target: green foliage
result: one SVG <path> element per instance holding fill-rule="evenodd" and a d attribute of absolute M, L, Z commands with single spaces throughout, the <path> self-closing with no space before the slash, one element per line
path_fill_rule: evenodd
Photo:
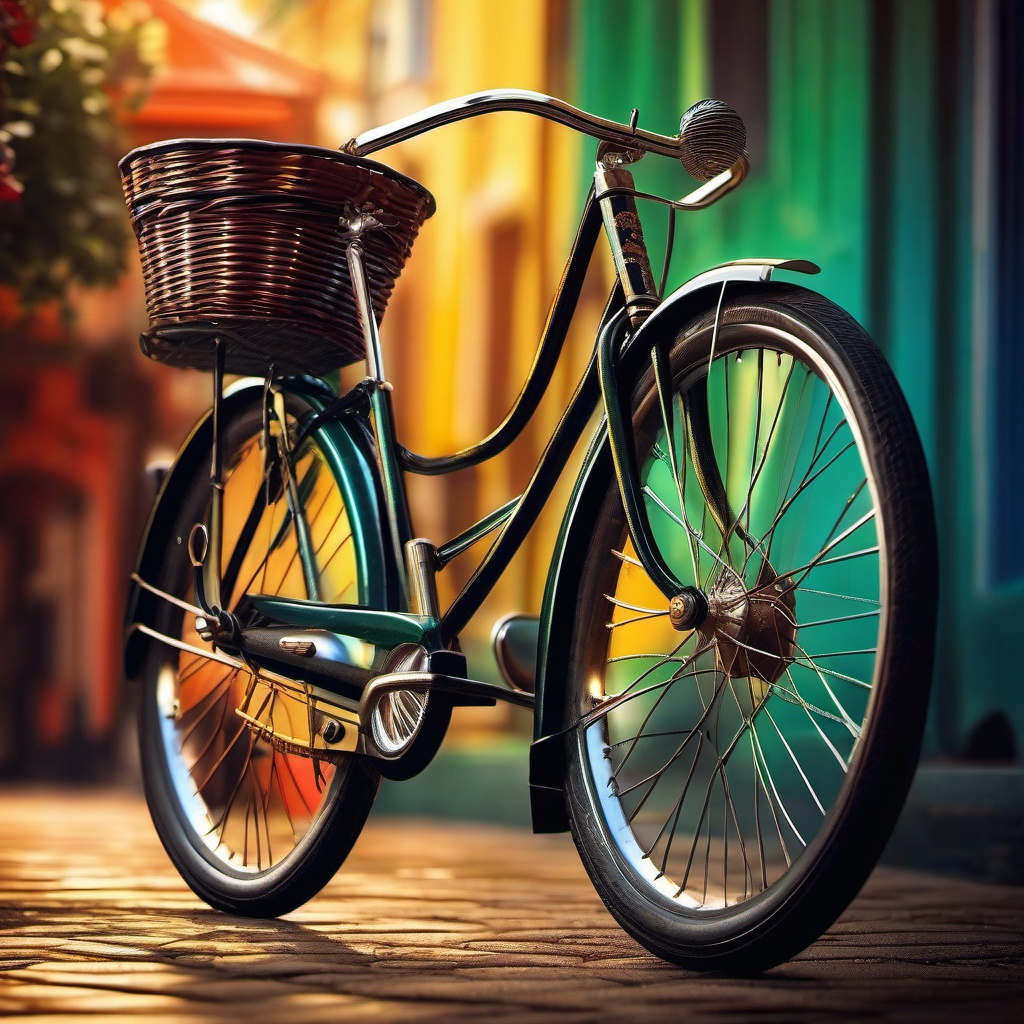
<path fill-rule="evenodd" d="M 27 45 L 10 47 L 3 56 L 0 86 L 0 142 L 13 150 L 13 180 L 24 187 L 20 196 L 7 192 L 7 201 L 0 202 L 0 284 L 12 286 L 26 309 L 56 298 L 66 308 L 69 285 L 111 285 L 121 273 L 130 236 L 116 165 L 117 156 L 123 149 L 116 118 L 118 110 L 138 103 L 161 44 L 160 26 L 142 3 L 127 3 L 107 14 L 97 0 L 22 0 L 22 5 L 35 19 L 34 37 Z"/>

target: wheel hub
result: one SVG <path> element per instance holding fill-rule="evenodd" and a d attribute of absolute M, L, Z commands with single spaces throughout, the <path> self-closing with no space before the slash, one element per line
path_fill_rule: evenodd
<path fill-rule="evenodd" d="M 742 577 L 732 567 L 724 566 L 707 594 L 708 614 L 698 631 L 704 643 L 715 643 L 719 668 L 731 677 L 750 677 L 772 684 L 782 676 L 793 657 L 796 630 L 795 589 L 789 577 L 779 577 L 766 560 L 753 587 L 748 590 Z"/>

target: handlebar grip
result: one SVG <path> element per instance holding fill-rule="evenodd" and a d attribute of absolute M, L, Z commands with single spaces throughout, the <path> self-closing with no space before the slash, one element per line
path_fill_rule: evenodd
<path fill-rule="evenodd" d="M 732 166 L 744 155 L 746 144 L 746 129 L 738 113 L 722 101 L 706 98 L 694 104 L 681 116 L 679 137 L 680 159 L 687 172 L 696 179 L 705 183 Z"/>

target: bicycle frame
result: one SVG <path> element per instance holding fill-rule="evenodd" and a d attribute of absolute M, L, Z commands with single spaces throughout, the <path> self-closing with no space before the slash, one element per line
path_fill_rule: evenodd
<path fill-rule="evenodd" d="M 369 419 L 374 435 L 382 481 L 387 532 L 396 555 L 417 544 L 421 557 L 406 560 L 402 589 L 409 609 L 407 636 L 440 648 L 449 647 L 489 594 L 536 521 L 600 399 L 596 356 L 590 361 L 524 493 L 488 515 L 465 532 L 438 547 L 412 537 L 401 470 L 428 475 L 443 475 L 476 465 L 501 453 L 520 435 L 549 386 L 557 359 L 563 347 L 602 223 L 599 207 L 591 194 L 532 367 L 522 391 L 502 424 L 487 438 L 465 451 L 433 459 L 418 455 L 396 442 L 390 388 L 385 376 L 381 343 L 373 316 L 363 316 L 367 355 L 367 377 L 362 384 L 369 396 Z M 433 572 L 502 526 L 501 533 L 454 602 L 443 614 L 430 599 Z M 375 628 L 371 637 L 364 634 L 370 624 L 361 609 L 335 609 L 330 615 L 332 631 L 347 632 L 371 642 L 387 640 Z M 288 622 L 298 609 L 296 601 L 257 598 L 257 606 L 271 616 Z M 620 332 L 622 301 L 617 288 L 603 319 L 603 334 Z M 315 614 L 304 604 L 301 609 L 302 625 L 310 625 Z M 352 276 L 362 281 L 361 269 Z"/>
<path fill-rule="evenodd" d="M 676 628 L 693 628 L 707 609 L 699 592 L 679 584 L 652 543 L 635 456 L 626 386 L 632 383 L 644 359 L 652 359 L 659 388 L 666 376 L 664 349 L 685 316 L 721 301 L 721 289 L 730 281 L 767 281 L 776 268 L 816 273 L 813 263 L 769 259 L 740 261 L 703 273 L 666 298 L 655 283 L 634 200 L 656 200 L 674 211 L 704 208 L 739 185 L 748 170 L 745 156 L 679 201 L 637 192 L 627 167 L 648 152 L 679 157 L 681 140 L 638 130 L 634 116 L 629 127 L 608 122 L 540 94 L 509 90 L 461 98 L 358 137 L 344 148 L 361 156 L 451 121 L 496 110 L 518 110 L 553 119 L 601 139 L 594 181 L 528 377 L 515 403 L 497 429 L 479 443 L 453 455 L 431 458 L 416 454 L 397 442 L 382 346 L 363 271 L 360 234 L 367 226 L 357 213 L 342 225 L 350 236 L 347 258 L 366 351 L 366 378 L 347 396 L 329 401 L 320 394 L 316 421 L 331 427 L 332 410 L 357 411 L 372 436 L 380 483 L 379 509 L 397 576 L 400 611 L 321 604 L 314 589 L 306 600 L 251 596 L 252 605 L 274 622 L 348 635 L 389 650 L 403 643 L 420 644 L 431 654 L 449 650 L 490 592 L 534 525 L 599 402 L 607 413 L 598 443 L 610 450 L 630 532 L 640 561 L 665 596 Z M 476 465 L 506 450 L 529 422 L 550 383 L 581 294 L 585 275 L 602 229 L 608 240 L 618 279 L 602 317 L 593 354 L 524 492 L 439 547 L 412 534 L 402 471 L 428 475 L 445 474 Z M 465 679 L 456 665 L 454 675 L 403 672 L 367 679 L 360 707 L 389 689 L 448 689 L 456 703 L 492 703 L 497 699 L 533 707 L 534 695 Z M 545 691 L 547 637 L 561 630 L 557 609 L 563 560 L 580 520 L 569 505 L 546 590 L 537 697 L 536 740 L 557 732 L 558 720 Z M 498 536 L 448 609 L 439 609 L 434 577 L 449 561 L 498 529 Z M 154 591 L 146 582 L 147 537 L 129 605 L 129 629 L 160 639 L 146 624 L 147 614 L 137 607 L 141 590 Z M 214 401 L 212 482 L 215 512 L 219 473 L 216 421 L 221 400 L 218 383 Z M 219 582 L 207 567 L 197 571 L 197 593 L 219 594 Z M 125 648 L 129 676 L 139 663 L 138 642 Z M 219 547 L 215 515 L 207 549 Z M 173 484 L 159 501 L 173 502 Z M 311 381 L 298 389 L 310 393 Z M 663 414 L 668 401 L 662 388 Z"/>
<path fill-rule="evenodd" d="M 631 441 L 620 412 L 618 360 L 626 336 L 626 319 L 635 332 L 660 302 L 635 204 L 635 196 L 667 202 L 636 191 L 628 166 L 649 151 L 679 157 L 680 140 L 637 129 L 635 114 L 629 127 L 597 118 L 549 96 L 518 90 L 505 90 L 460 98 L 359 136 L 343 148 L 355 155 L 365 155 L 453 121 L 499 110 L 517 110 L 549 118 L 601 139 L 594 182 L 528 378 L 507 417 L 491 435 L 465 451 L 435 459 L 417 455 L 397 443 L 380 339 L 371 309 L 357 240 L 349 246 L 349 263 L 367 351 L 366 385 L 383 486 L 388 530 L 395 552 L 407 551 L 403 589 L 411 612 L 425 619 L 422 636 L 432 632 L 442 646 L 450 646 L 486 598 L 537 519 L 600 399 L 610 413 L 615 463 L 635 545 L 642 563 L 669 599 L 685 603 L 689 614 L 679 620 L 680 628 L 689 628 L 703 612 L 694 591 L 676 580 L 649 539 L 650 529 L 639 493 Z M 619 280 L 602 319 L 597 348 L 524 493 L 439 548 L 412 538 L 401 470 L 428 475 L 445 474 L 476 465 L 502 452 L 519 436 L 549 385 L 579 299 L 583 280 L 603 224 Z M 502 531 L 450 608 L 442 614 L 437 607 L 432 573 L 499 527 Z M 686 198 L 667 206 L 697 210 L 715 201 L 742 181 L 747 169 L 746 157 Z M 266 613 L 287 618 L 288 602 L 277 600 L 261 604 Z M 358 224 L 348 226 L 357 237 Z"/>

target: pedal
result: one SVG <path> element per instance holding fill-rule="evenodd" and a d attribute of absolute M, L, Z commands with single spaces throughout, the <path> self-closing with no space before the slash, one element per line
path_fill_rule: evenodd
<path fill-rule="evenodd" d="M 514 689 L 528 693 L 534 693 L 536 685 L 536 669 L 539 640 L 539 618 L 522 614 L 511 614 L 496 622 L 492 635 L 492 645 L 497 663 L 503 678 Z"/>

